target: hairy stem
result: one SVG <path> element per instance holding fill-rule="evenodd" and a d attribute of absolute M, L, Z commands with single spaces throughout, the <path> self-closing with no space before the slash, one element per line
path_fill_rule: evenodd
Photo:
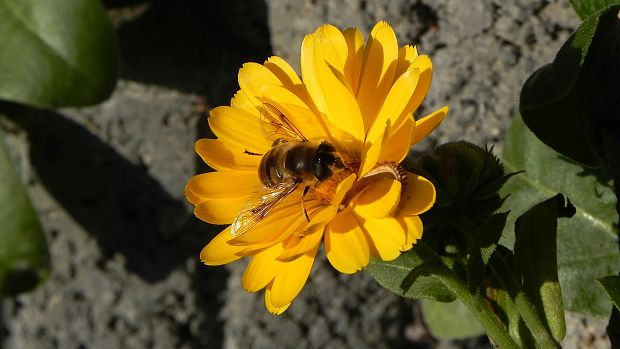
<path fill-rule="evenodd" d="M 477 318 L 485 329 L 489 338 L 495 347 L 505 349 L 517 349 L 520 347 L 511 337 L 506 326 L 501 321 L 492 311 L 484 298 L 479 294 L 474 295 L 470 293 L 465 281 L 459 278 L 445 265 L 441 264 L 433 276 L 439 280 L 454 293 Z"/>

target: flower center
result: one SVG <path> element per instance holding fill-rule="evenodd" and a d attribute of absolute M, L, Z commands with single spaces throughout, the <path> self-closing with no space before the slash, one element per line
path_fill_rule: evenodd
<path fill-rule="evenodd" d="M 325 205 L 330 205 L 336 193 L 337 187 L 342 181 L 352 174 L 359 172 L 360 161 L 344 152 L 337 154 L 344 165 L 344 169 L 334 172 L 331 177 L 315 185 L 311 190 L 315 198 L 322 202 Z"/>
<path fill-rule="evenodd" d="M 405 189 L 406 177 L 406 171 L 398 164 L 394 162 L 386 162 L 379 164 L 361 178 L 357 180 L 353 187 L 347 192 L 343 199 L 339 204 L 339 210 L 346 208 L 352 199 L 363 190 L 374 182 L 382 178 L 389 177 L 402 183 L 401 191 Z M 328 179 L 319 183 L 311 189 L 315 199 L 319 200 L 325 205 L 330 205 L 336 194 L 337 186 L 345 179 L 352 174 L 358 173 L 360 164 L 359 161 L 353 160 L 347 157 L 343 157 L 342 160 L 346 165 L 345 169 L 335 173 Z"/>

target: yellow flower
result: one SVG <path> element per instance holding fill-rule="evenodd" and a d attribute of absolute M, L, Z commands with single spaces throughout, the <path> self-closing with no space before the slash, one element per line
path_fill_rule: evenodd
<path fill-rule="evenodd" d="M 335 153 L 344 165 L 328 178 L 310 185 L 297 181 L 293 188 L 267 215 L 241 234 L 232 234 L 230 226 L 216 236 L 201 252 L 201 260 L 208 265 L 223 265 L 244 257 L 251 257 L 242 279 L 243 288 L 253 293 L 265 288 L 265 304 L 270 313 L 279 314 L 286 310 L 305 284 L 321 242 L 331 265 L 342 273 L 355 273 L 367 265 L 371 256 L 386 261 L 392 260 L 411 247 L 422 236 L 422 223 L 418 216 L 430 208 L 435 200 L 435 188 L 426 178 L 405 171 L 397 165 L 406 157 L 410 147 L 428 135 L 446 116 L 448 108 L 444 107 L 418 120 L 411 115 L 420 105 L 430 87 L 432 67 L 429 57 L 418 54 L 416 48 L 408 45 L 399 48 L 394 31 L 386 22 L 378 22 L 365 43 L 361 32 L 353 28 L 343 31 L 326 24 L 304 38 L 301 51 L 301 79 L 285 61 L 277 56 L 271 57 L 263 64 L 247 63 L 240 69 L 238 77 L 240 88 L 231 101 L 231 105 L 218 107 L 210 112 L 209 125 L 218 139 L 200 139 L 196 144 L 196 151 L 216 172 L 195 175 L 187 184 L 186 197 L 195 207 L 195 216 L 212 224 L 231 224 L 240 212 L 255 214 L 256 210 L 247 210 L 248 203 L 265 185 L 257 175 L 262 156 L 275 146 L 269 131 L 281 131 L 264 122 L 266 105 L 272 107 L 286 117 L 311 144 L 329 143 L 335 147 Z M 309 189 L 305 197 L 303 191 L 307 185 Z"/>

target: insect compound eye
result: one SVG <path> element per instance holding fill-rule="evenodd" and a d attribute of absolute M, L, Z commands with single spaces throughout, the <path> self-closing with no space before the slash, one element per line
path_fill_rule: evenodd
<path fill-rule="evenodd" d="M 334 161 L 334 167 L 338 169 L 344 169 L 345 167 L 345 166 L 341 158 L 340 157 L 336 157 Z"/>
<path fill-rule="evenodd" d="M 322 181 L 328 179 L 332 174 L 332 172 L 329 166 L 316 162 L 314 170 L 314 174 L 317 180 Z"/>
<path fill-rule="evenodd" d="M 320 164 L 328 165 L 332 165 L 336 160 L 336 159 L 333 153 L 329 152 L 317 152 L 316 158 L 316 162 Z"/>

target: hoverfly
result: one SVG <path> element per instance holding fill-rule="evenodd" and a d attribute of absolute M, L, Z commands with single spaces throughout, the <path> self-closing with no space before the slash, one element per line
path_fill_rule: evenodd
<path fill-rule="evenodd" d="M 307 221 L 310 221 L 304 206 L 305 197 L 311 187 L 329 179 L 335 171 L 343 170 L 345 166 L 335 147 L 326 141 L 318 142 L 309 141 L 289 119 L 272 104 L 264 103 L 261 112 L 261 122 L 266 135 L 273 140 L 272 146 L 262 157 L 258 170 L 258 176 L 262 185 L 254 193 L 243 207 L 231 225 L 231 235 L 238 236 L 244 234 L 266 217 L 273 208 L 300 186 L 304 186 L 301 202 L 301 207 Z M 246 154 L 261 156 L 261 154 L 252 153 L 246 150 Z M 276 130 L 269 134 L 265 129 Z"/>

